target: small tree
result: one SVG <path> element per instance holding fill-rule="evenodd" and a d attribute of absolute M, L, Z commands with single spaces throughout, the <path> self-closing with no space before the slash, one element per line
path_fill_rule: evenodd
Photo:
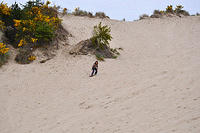
<path fill-rule="evenodd" d="M 173 13 L 174 12 L 173 7 L 174 6 L 171 5 L 167 6 L 166 11 L 166 13 Z"/>
<path fill-rule="evenodd" d="M 93 45 L 97 48 L 104 49 L 106 46 L 109 47 L 109 41 L 111 41 L 112 37 L 110 33 L 111 32 L 111 28 L 106 25 L 104 26 L 100 25 L 102 24 L 101 21 L 98 25 L 94 26 L 93 37 L 91 39 Z"/>
<path fill-rule="evenodd" d="M 63 15 L 67 14 L 67 8 L 64 8 L 62 14 L 63 12 Z"/>
<path fill-rule="evenodd" d="M 186 11 L 182 9 L 185 8 L 181 5 L 177 5 L 174 11 L 177 15 L 181 14 L 185 16 L 189 16 L 190 14 Z"/>
<path fill-rule="evenodd" d="M 177 5 L 175 9 L 176 14 L 177 13 L 180 13 L 184 7 L 181 5 Z"/>

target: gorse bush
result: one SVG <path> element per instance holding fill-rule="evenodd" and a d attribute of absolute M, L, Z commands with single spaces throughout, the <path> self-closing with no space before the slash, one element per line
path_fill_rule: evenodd
<path fill-rule="evenodd" d="M 36 58 L 36 56 L 29 56 L 28 60 L 30 61 L 34 61 Z"/>
<path fill-rule="evenodd" d="M 103 27 L 101 21 L 98 25 L 94 26 L 93 37 L 91 39 L 93 45 L 97 48 L 103 49 L 107 46 L 108 48 L 109 44 L 109 40 L 110 42 L 112 38 L 110 31 L 111 33 L 111 28 L 106 25 L 104 26 Z"/>
<path fill-rule="evenodd" d="M 54 36 L 54 31 L 53 27 L 52 27 L 46 23 L 41 23 L 43 22 L 39 23 L 38 23 L 36 27 L 37 27 L 35 33 L 35 37 L 39 40 L 39 44 L 45 43 L 46 42 L 51 41 Z M 33 39 L 32 42 L 34 43 Z"/>
<path fill-rule="evenodd" d="M 9 48 L 7 48 L 5 44 L 1 43 L 0 44 L 0 55 L 5 55 L 7 52 L 8 54 Z"/>
<path fill-rule="evenodd" d="M 25 15 L 25 13 L 24 15 L 19 5 L 15 2 L 15 3 L 11 5 L 10 10 L 10 14 L 6 19 L 5 17 L 6 26 L 13 26 L 14 24 L 14 23 L 13 19 L 17 19 L 18 20 L 22 19 Z"/>
<path fill-rule="evenodd" d="M 22 47 L 27 44 L 34 46 L 35 45 L 41 45 L 45 42 L 46 43 L 50 43 L 55 36 L 55 31 L 59 28 L 57 27 L 61 24 L 61 20 L 57 17 L 57 11 L 53 8 L 49 6 L 50 2 L 48 1 L 44 4 L 38 0 L 32 0 L 34 1 L 29 1 L 23 6 L 22 10 L 17 3 L 13 4 L 10 8 L 5 4 L 1 3 L 0 8 L 0 14 L 1 12 L 0 19 L 0 27 L 2 27 L 3 23 L 1 23 L 1 21 L 5 23 L 6 26 L 11 27 L 10 30 L 7 30 L 6 34 L 9 39 L 13 41 L 14 45 L 15 46 Z"/>
<path fill-rule="evenodd" d="M 1 2 L 0 7 L 0 32 L 5 30 L 6 26 L 5 25 L 5 18 L 9 16 L 10 14 L 10 8 L 6 5 L 8 4 L 3 4 L 5 3 Z M 0 67 L 7 62 L 8 56 L 9 47 L 8 49 L 6 45 L 7 44 L 2 43 L 1 41 L 0 43 Z M 0 34 L 0 38 L 1 40 L 1 36 Z"/>
<path fill-rule="evenodd" d="M 173 13 L 174 12 L 173 7 L 172 5 L 168 5 L 166 9 L 166 13 Z"/>
<path fill-rule="evenodd" d="M 9 48 L 6 47 L 8 46 L 4 45 L 6 44 L 0 43 L 0 66 L 2 66 L 5 62 L 6 64 L 6 62 L 8 58 L 8 54 Z"/>
<path fill-rule="evenodd" d="M 11 13 L 11 9 L 6 5 L 8 4 L 4 4 L 2 1 L 0 4 L 0 16 L 1 26 L 2 24 L 6 26 L 7 26 L 7 23 L 9 22 L 7 22 Z"/>
<path fill-rule="evenodd" d="M 44 42 L 50 42 L 54 36 L 55 30 L 57 30 L 58 26 L 59 25 L 61 21 L 58 17 L 54 15 L 54 13 L 51 8 L 48 7 L 49 1 L 46 1 L 48 2 L 44 5 L 40 6 L 40 4 L 36 4 L 36 6 L 34 6 L 29 3 L 28 4 L 25 8 L 27 16 L 26 19 L 22 20 L 14 20 L 15 24 L 14 25 L 17 30 L 17 35 L 16 33 L 17 38 L 16 42 L 19 42 L 22 40 L 23 42 L 27 42 L 32 44 L 37 42 L 38 40 L 38 44 L 42 44 Z M 23 43 L 22 45 L 19 43 L 18 46 L 21 46 L 27 43 Z"/>
<path fill-rule="evenodd" d="M 20 63 L 25 64 L 36 59 L 32 54 L 31 56 L 29 49 L 32 47 L 41 46 L 44 44 L 51 44 L 51 43 L 57 35 L 58 33 L 57 31 L 60 27 L 61 23 L 61 19 L 58 18 L 58 12 L 56 8 L 49 6 L 50 2 L 51 1 L 46 1 L 46 3 L 42 3 L 41 0 L 30 0 L 24 5 L 20 6 L 15 2 L 14 4 L 9 7 L 1 1 L 0 8 L 0 30 L 3 30 L 6 36 L 14 47 L 20 47 L 19 53 L 16 58 L 16 61 Z M 1 53 L 1 57 L 5 55 L 6 54 Z M 5 52 L 5 50 L 1 49 L 1 51 Z"/>
<path fill-rule="evenodd" d="M 1 17 L 4 15 L 10 15 L 10 8 L 6 5 L 8 4 L 4 4 L 3 2 L 1 2 L 0 7 L 0 11 Z"/>
<path fill-rule="evenodd" d="M 0 19 L 1 25 L 0 23 L 1 27 L 0 25 L 1 29 L 2 29 L 2 21 L 4 26 L 5 26 L 4 28 L 4 32 L 7 34 L 5 34 L 8 38 L 10 41 L 14 41 L 15 39 L 15 34 L 16 34 L 14 30 L 13 29 L 12 27 L 11 29 L 11 25 L 13 25 L 13 20 L 11 16 L 13 16 L 12 12 L 12 8 L 7 6 L 7 4 L 5 4 L 2 2 L 1 1 L 0 8 Z M 13 32 L 11 33 L 12 32 L 7 32 L 8 27 L 10 30 L 11 31 Z M 14 11 L 13 12 L 14 14 Z"/>

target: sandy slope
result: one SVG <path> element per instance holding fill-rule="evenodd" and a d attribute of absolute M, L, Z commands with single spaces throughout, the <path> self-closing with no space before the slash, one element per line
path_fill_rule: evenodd
<path fill-rule="evenodd" d="M 38 63 L 37 61 L 29 65 L 19 65 L 13 62 L 3 66 L 0 70 L 0 133 L 172 133 L 200 133 L 200 17 L 154 19 L 132 22 L 123 22 L 112 20 L 91 19 L 82 17 L 63 17 L 63 25 L 73 36 L 69 38 L 68 43 L 72 45 L 91 36 L 93 26 L 101 21 L 105 24 L 111 26 L 112 30 L 113 39 L 111 43 L 111 47 L 122 47 L 121 56 L 116 60 L 111 59 L 99 64 L 99 74 L 95 77 L 89 79 L 90 69 L 92 64 L 95 59 L 93 56 L 79 56 L 73 57 L 68 55 L 64 47 L 58 51 L 57 57 L 43 64 Z"/>

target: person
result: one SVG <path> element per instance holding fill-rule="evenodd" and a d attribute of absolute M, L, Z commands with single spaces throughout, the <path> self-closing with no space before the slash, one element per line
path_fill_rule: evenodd
<path fill-rule="evenodd" d="M 92 67 L 92 72 L 90 76 L 91 77 L 97 74 L 98 70 L 98 61 L 95 61 L 95 62 Z"/>

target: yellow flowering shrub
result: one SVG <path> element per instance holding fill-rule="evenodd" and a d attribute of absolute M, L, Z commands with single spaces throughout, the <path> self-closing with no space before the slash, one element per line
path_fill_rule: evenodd
<path fill-rule="evenodd" d="M 48 44 L 52 41 L 54 37 L 58 36 L 59 32 L 57 32 L 58 28 L 62 28 L 61 23 L 62 20 L 58 18 L 58 8 L 51 7 L 51 1 L 47 0 L 45 4 L 40 0 L 29 0 L 25 5 L 21 6 L 20 5 L 16 3 L 9 7 L 5 3 L 1 2 L 0 3 L 0 30 L 4 31 L 5 26 L 9 27 L 11 28 L 7 28 L 6 32 L 6 36 L 9 40 L 11 44 L 12 45 L 19 48 L 19 52 L 17 56 L 16 57 L 16 61 L 19 63 L 26 64 L 36 59 L 36 58 L 29 49 L 36 48 L 44 44 Z M 9 50 L 10 49 L 5 46 L 6 45 L 1 43 L 0 46 L 0 57 L 7 54 Z M 1 57 L 0 60 L 1 62 Z"/>
<path fill-rule="evenodd" d="M 13 20 L 15 24 L 14 25 L 15 27 L 19 27 L 21 22 L 21 20 L 17 20 L 15 19 Z"/>
<path fill-rule="evenodd" d="M 7 4 L 5 4 L 2 2 L 1 1 L 0 8 L 0 13 L 6 15 L 10 15 L 10 11 L 11 11 L 9 7 L 8 8 Z"/>
<path fill-rule="evenodd" d="M 166 9 L 166 12 L 169 13 L 173 13 L 173 6 L 172 5 L 168 5 Z"/>
<path fill-rule="evenodd" d="M 26 41 L 23 39 L 22 38 L 19 42 L 18 47 L 20 47 L 26 44 Z"/>
<path fill-rule="evenodd" d="M 18 20 L 14 19 L 14 25 L 17 30 L 17 40 L 15 41 L 19 41 L 18 46 L 20 47 L 24 45 L 24 42 L 31 43 L 38 43 L 47 42 L 51 41 L 54 36 L 55 32 L 55 30 L 57 30 L 59 25 L 61 24 L 61 19 L 59 19 L 52 8 L 47 6 L 50 4 L 50 1 L 47 1 L 46 4 L 45 4 L 41 6 L 34 6 L 27 10 L 25 14 L 26 14 L 26 19 L 20 20 Z"/>
<path fill-rule="evenodd" d="M 6 45 L 0 42 L 0 66 L 2 66 L 5 62 L 6 64 L 6 62 L 8 58 L 8 57 L 7 54 L 8 56 L 7 52 L 8 54 L 9 48 L 6 47 Z"/>
<path fill-rule="evenodd" d="M 0 56 L 5 55 L 7 52 L 8 54 L 9 48 L 7 48 L 5 44 L 1 43 L 0 44 Z"/>
<path fill-rule="evenodd" d="M 31 38 L 32 42 L 34 43 L 39 39 L 34 38 Z"/>
<path fill-rule="evenodd" d="M 175 9 L 174 10 L 172 5 L 168 5 L 166 9 L 167 10 L 154 10 L 153 15 L 150 16 L 153 18 L 160 18 L 164 16 L 172 16 L 169 14 L 178 15 L 180 18 L 180 15 L 189 16 L 190 16 L 189 12 L 188 12 L 182 9 L 185 8 L 181 5 L 177 5 Z"/>
<path fill-rule="evenodd" d="M 27 59 L 30 61 L 32 61 L 36 60 L 36 56 L 31 56 Z"/>

